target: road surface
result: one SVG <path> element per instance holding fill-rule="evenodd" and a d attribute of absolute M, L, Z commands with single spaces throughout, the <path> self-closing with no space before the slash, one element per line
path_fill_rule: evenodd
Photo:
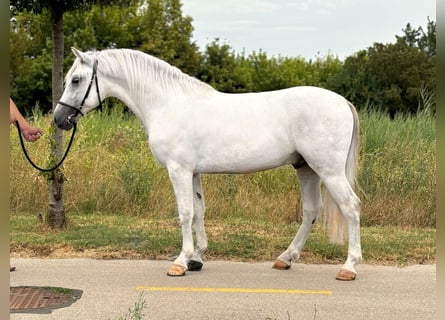
<path fill-rule="evenodd" d="M 357 266 L 358 276 L 354 282 L 343 282 L 334 280 L 340 265 L 310 265 L 295 263 L 290 270 L 280 271 L 271 268 L 272 262 L 247 263 L 220 261 L 206 261 L 202 272 L 188 272 L 185 277 L 174 278 L 166 276 L 170 261 L 135 260 L 55 259 L 11 258 L 11 262 L 18 269 L 10 274 L 10 286 L 53 286 L 81 290 L 81 298 L 68 307 L 50 310 L 11 314 L 9 319 L 16 320 L 52 319 L 115 320 L 126 315 L 141 295 L 146 304 L 144 319 L 231 319 L 269 319 L 296 320 L 307 319 L 352 320 L 373 319 L 383 320 L 436 319 L 436 265 L 417 265 L 402 268 L 361 264 Z"/>

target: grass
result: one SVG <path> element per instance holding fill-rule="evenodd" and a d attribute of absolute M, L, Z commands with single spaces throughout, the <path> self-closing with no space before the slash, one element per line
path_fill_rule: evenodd
<path fill-rule="evenodd" d="M 86 215 L 71 215 L 69 226 L 61 230 L 49 229 L 44 222 L 37 222 L 36 217 L 22 214 L 12 216 L 10 225 L 11 239 L 10 247 L 13 256 L 60 257 L 85 256 L 104 259 L 115 258 L 150 259 L 172 259 L 179 253 L 181 246 L 180 228 L 176 219 L 153 220 L 144 217 L 94 214 Z M 273 224 L 253 220 L 231 219 L 229 220 L 207 221 L 206 226 L 209 242 L 209 249 L 206 255 L 207 260 L 221 259 L 239 261 L 267 261 L 275 259 L 280 253 L 286 249 L 296 232 L 299 224 Z M 400 265 L 435 263 L 436 239 L 436 229 L 418 228 L 387 227 L 362 227 L 362 246 L 365 263 Z M 330 244 L 324 229 L 317 225 L 309 237 L 301 257 L 302 263 L 342 263 L 347 253 L 347 245 Z"/>
<path fill-rule="evenodd" d="M 363 205 L 362 223 L 366 225 L 394 225 L 405 226 L 434 227 L 436 223 L 436 199 L 435 195 L 436 183 L 436 156 L 435 119 L 427 114 L 421 114 L 416 117 L 399 117 L 392 121 L 380 113 L 361 113 L 362 133 L 362 143 L 361 166 L 359 177 L 359 183 L 364 191 L 360 195 Z"/>
<path fill-rule="evenodd" d="M 120 107 L 100 113 L 93 112 L 82 118 L 72 149 L 64 165 L 65 169 L 64 200 L 68 223 L 64 230 L 50 230 L 36 217 L 44 217 L 47 209 L 47 189 L 45 177 L 29 166 L 22 154 L 15 129 L 11 127 L 10 150 L 11 157 L 10 174 L 11 250 L 14 254 L 48 256 L 65 254 L 69 255 L 88 254 L 100 257 L 118 257 L 171 258 L 179 252 L 181 238 L 177 220 L 175 200 L 166 171 L 158 165 L 151 155 L 144 130 L 136 118 L 125 113 Z M 361 123 L 361 168 L 358 179 L 360 186 L 358 193 L 362 201 L 362 239 L 364 256 L 368 262 L 398 264 L 435 262 L 436 197 L 435 118 L 425 113 L 414 117 L 399 117 L 393 120 L 381 114 L 370 112 L 360 113 Z M 210 244 L 208 259 L 271 260 L 285 249 L 294 236 L 301 218 L 301 207 L 298 182 L 295 172 L 290 166 L 247 175 L 204 175 L 203 188 L 206 201 L 206 221 Z M 302 261 L 317 262 L 338 262 L 344 259 L 346 247 L 329 244 L 322 227 L 316 227 L 307 242 Z M 49 142 L 44 138 L 27 146 L 31 157 L 39 164 L 46 166 Z M 35 114 L 34 123 L 48 132 L 50 118 Z M 65 133 L 65 140 L 69 140 L 69 133 Z"/>
<path fill-rule="evenodd" d="M 144 319 L 144 315 L 143 312 L 147 307 L 147 303 L 144 297 L 143 293 L 141 293 L 138 298 L 136 302 L 134 304 L 134 308 L 129 308 L 129 309 L 127 313 L 124 317 L 120 317 L 116 320 L 139 320 Z"/>

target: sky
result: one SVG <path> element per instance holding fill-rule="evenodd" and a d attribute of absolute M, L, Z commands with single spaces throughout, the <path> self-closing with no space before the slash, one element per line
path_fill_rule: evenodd
<path fill-rule="evenodd" d="M 427 17 L 436 22 L 436 0 L 430 0 L 240 0 L 182 0 L 183 5 L 182 10 L 184 15 L 192 16 L 194 25 L 193 39 L 203 52 L 207 44 L 218 38 L 220 42 L 229 44 L 236 52 L 249 54 L 260 49 L 269 56 L 301 57 L 310 59 L 331 54 L 343 59 L 358 51 L 372 46 L 375 42 L 384 43 L 395 42 L 395 35 L 401 35 L 408 22 L 414 27 L 422 26 L 426 31 Z"/>

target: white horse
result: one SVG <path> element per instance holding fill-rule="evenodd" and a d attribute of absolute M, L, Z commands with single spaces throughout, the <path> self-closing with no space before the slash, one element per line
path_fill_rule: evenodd
<path fill-rule="evenodd" d="M 303 219 L 302 224 L 291 244 L 277 259 L 273 267 L 282 270 L 290 268 L 292 261 L 298 259 L 308 236 L 321 211 L 321 181 L 328 191 L 324 204 L 329 219 L 328 227 L 334 234 L 331 239 L 341 240 L 343 232 L 341 225 L 346 221 L 348 228 L 348 257 L 337 276 L 338 280 L 354 280 L 356 276 L 355 266 L 361 259 L 359 200 L 353 190 L 358 158 L 358 117 L 354 106 L 338 94 L 318 87 L 296 87 L 282 90 L 258 93 L 228 94 L 220 92 L 163 61 L 144 53 L 127 49 L 114 49 L 84 53 L 72 48 L 76 58 L 66 77 L 65 90 L 54 112 L 54 119 L 58 127 L 69 130 L 80 116 L 100 105 L 103 98 L 115 97 L 122 101 L 141 121 L 147 132 L 152 153 L 159 163 L 167 169 L 175 193 L 182 235 L 182 250 L 168 271 L 169 276 L 183 276 L 187 270 L 200 271 L 203 264 L 202 257 L 208 246 L 204 225 L 204 200 L 200 177 L 201 173 L 243 173 L 259 171 L 285 165 L 292 165 L 297 169 L 303 203 Z M 192 228 L 193 223 L 196 231 L 196 247 L 193 241 Z"/>

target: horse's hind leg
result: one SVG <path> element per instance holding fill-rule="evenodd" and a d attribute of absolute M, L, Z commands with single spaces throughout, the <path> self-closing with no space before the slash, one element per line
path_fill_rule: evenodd
<path fill-rule="evenodd" d="M 338 280 L 343 280 L 347 281 L 355 279 L 357 273 L 354 266 L 359 263 L 362 258 L 360 236 L 360 201 L 345 176 L 324 178 L 323 181 L 330 194 L 337 203 L 344 218 L 348 226 L 348 256 L 346 261 L 342 267 L 336 278 Z"/>
<path fill-rule="evenodd" d="M 301 188 L 302 203 L 303 209 L 303 221 L 295 237 L 287 249 L 277 259 L 272 268 L 283 270 L 290 268 L 292 261 L 298 259 L 309 234 L 320 213 L 321 205 L 320 177 L 307 165 L 305 165 L 297 170 Z"/>
<path fill-rule="evenodd" d="M 201 180 L 199 174 L 194 174 L 193 178 L 194 208 L 194 212 L 193 221 L 195 229 L 196 241 L 196 247 L 193 255 L 191 259 L 188 264 L 188 270 L 193 271 L 200 271 L 203 266 L 202 255 L 206 252 L 208 244 L 204 223 L 205 204 L 204 200 L 204 196 L 202 192 Z"/>

